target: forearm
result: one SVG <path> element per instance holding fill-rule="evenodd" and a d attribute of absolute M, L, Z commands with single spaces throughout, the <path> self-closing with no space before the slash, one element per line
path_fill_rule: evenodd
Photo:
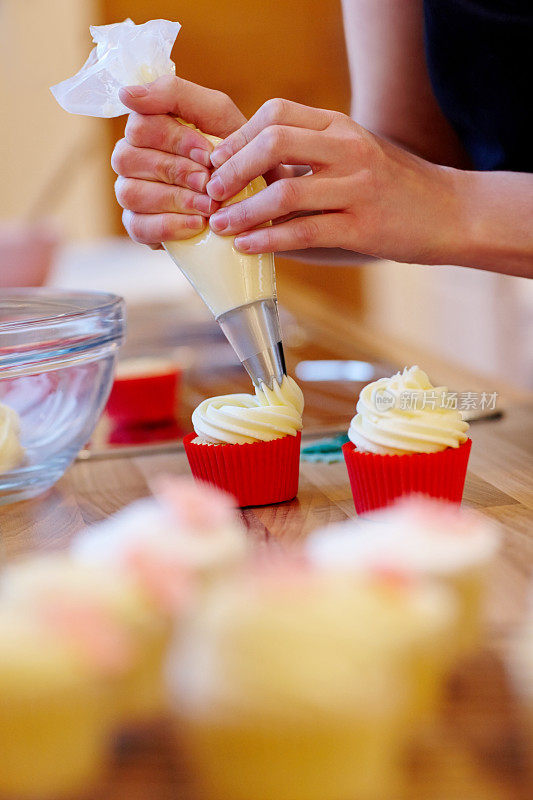
<path fill-rule="evenodd" d="M 522 277 L 533 278 L 533 176 L 525 173 L 497 172 L 478 172 L 458 170 L 446 170 L 444 176 L 449 188 L 448 192 L 439 194 L 441 208 L 435 208 L 435 216 L 438 226 L 436 232 L 427 231 L 428 242 L 421 247 L 428 255 L 427 262 L 434 265 L 452 265 L 476 268 Z M 291 251 L 279 255 L 311 263 L 350 265 L 356 266 L 373 261 L 372 257 L 341 249 L 311 248 L 307 250 Z"/>
<path fill-rule="evenodd" d="M 362 254 L 354 251 L 337 248 L 320 248 L 316 247 L 303 250 L 293 250 L 278 253 L 280 257 L 291 259 L 312 264 L 322 264 L 326 266 L 361 266 L 369 263 L 375 260 L 373 256 Z"/>
<path fill-rule="evenodd" d="M 445 118 L 434 96 L 426 65 L 423 36 L 423 0 L 382 0 L 378 3 L 373 0 L 343 0 L 344 24 L 352 87 L 352 116 L 363 127 L 429 161 L 454 167 L 466 168 L 470 166 L 468 158 L 451 126 Z"/>
<path fill-rule="evenodd" d="M 483 269 L 523 277 L 533 277 L 533 175 L 523 173 L 501 172 L 479 172 L 456 170 L 448 170 L 448 177 L 453 187 L 452 194 L 455 199 L 448 222 L 449 234 L 431 262 L 437 264 L 452 264 Z"/>

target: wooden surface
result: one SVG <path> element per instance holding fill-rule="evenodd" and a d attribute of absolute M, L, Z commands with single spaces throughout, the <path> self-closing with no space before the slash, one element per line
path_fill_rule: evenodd
<path fill-rule="evenodd" d="M 474 423 L 471 429 L 473 444 L 463 503 L 502 523 L 504 542 L 491 583 L 487 607 L 487 646 L 468 664 L 463 665 L 451 683 L 443 717 L 423 749 L 414 755 L 413 780 L 407 800 L 530 800 L 533 795 L 523 712 L 508 683 L 504 665 L 509 637 L 523 613 L 533 562 L 533 440 L 532 403 L 507 398 L 502 419 Z M 75 533 L 84 526 L 102 519 L 137 498 L 147 494 L 150 478 L 161 472 L 180 474 L 189 472 L 183 451 L 177 445 L 166 453 L 130 455 L 116 451 L 74 464 L 60 482 L 43 497 L 0 509 L 0 532 L 4 558 L 10 559 L 27 552 L 64 548 Z M 299 495 L 293 502 L 243 511 L 242 515 L 251 538 L 277 547 L 301 538 L 318 526 L 355 515 L 344 464 L 313 464 L 302 462 Z M 153 800 L 182 797 L 183 774 L 172 755 L 163 727 L 144 741 L 117 754 L 96 800 Z M 305 428 L 307 439 L 326 427 L 343 431 L 354 412 L 358 383 L 302 383 L 306 399 Z M 202 369 L 197 351 L 185 382 L 181 418 L 186 428 L 191 410 L 202 397 L 246 387 L 247 379 L 235 367 Z M 285 325 L 290 370 L 302 359 L 337 357 L 342 350 L 330 325 L 321 327 L 315 318 L 312 324 L 303 325 L 290 319 Z M 133 335 L 156 319 L 167 337 L 172 334 L 163 307 L 156 313 L 151 309 L 129 314 Z M 353 328 L 348 347 L 353 358 L 369 358 L 373 348 L 362 336 L 358 342 Z M 460 391 L 475 389 L 479 384 L 465 383 L 464 373 L 457 373 L 456 383 L 448 372 L 451 385 Z M 381 362 L 381 374 L 389 373 L 392 365 Z M 431 364 L 423 364 L 431 374 Z"/>

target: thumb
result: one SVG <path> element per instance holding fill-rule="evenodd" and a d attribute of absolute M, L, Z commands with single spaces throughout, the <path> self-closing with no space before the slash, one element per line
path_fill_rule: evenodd
<path fill-rule="evenodd" d="M 246 119 L 229 98 L 221 92 L 200 86 L 177 76 L 163 76 L 146 86 L 132 86 L 121 88 L 119 94 L 120 101 L 131 110 L 141 114 L 171 114 L 180 117 L 187 122 L 195 124 L 203 131 L 223 138 L 241 126 Z"/>
<path fill-rule="evenodd" d="M 135 112 L 143 114 L 179 114 L 178 104 L 179 88 L 176 84 L 175 76 L 164 76 L 149 84 L 123 87 L 119 91 L 119 97 L 122 103 Z"/>

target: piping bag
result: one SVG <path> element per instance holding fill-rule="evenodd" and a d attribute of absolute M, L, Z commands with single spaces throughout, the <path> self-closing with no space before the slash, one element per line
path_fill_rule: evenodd
<path fill-rule="evenodd" d="M 200 233 L 185 240 L 163 242 L 164 248 L 207 305 L 256 386 L 264 383 L 272 388 L 274 379 L 280 384 L 286 371 L 276 296 L 274 259 L 272 254 L 251 255 L 240 253 L 234 248 L 234 237 L 216 235 L 207 224 Z M 92 116 L 110 118 L 129 113 L 129 109 L 120 102 L 118 92 L 123 86 L 149 83 L 164 75 L 175 75 L 175 65 L 169 57 L 181 25 L 167 20 L 153 20 L 137 26 L 129 18 L 123 22 L 104 26 L 90 26 L 90 32 L 96 45 L 85 64 L 76 75 L 52 87 L 51 92 L 59 104 L 68 112 Z M 246 186 L 240 193 L 223 204 L 231 204 L 262 190 L 267 185 L 262 177 L 258 177 Z M 216 146 L 221 140 L 217 137 L 198 131 Z"/>

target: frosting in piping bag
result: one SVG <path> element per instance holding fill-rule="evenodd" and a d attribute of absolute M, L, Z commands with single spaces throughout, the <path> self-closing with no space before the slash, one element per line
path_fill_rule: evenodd
<path fill-rule="evenodd" d="M 206 227 L 198 234 L 184 240 L 163 242 L 165 249 L 182 271 L 216 317 L 230 310 L 258 300 L 275 298 L 275 284 L 274 259 L 272 254 L 245 254 L 234 249 L 234 236 L 222 236 L 215 233 L 206 223 Z M 226 206 L 250 197 L 266 187 L 266 181 L 260 176 L 251 181 L 241 192 L 221 204 Z M 215 146 L 223 139 L 205 133 L 180 119 L 179 122 L 197 130 Z"/>

